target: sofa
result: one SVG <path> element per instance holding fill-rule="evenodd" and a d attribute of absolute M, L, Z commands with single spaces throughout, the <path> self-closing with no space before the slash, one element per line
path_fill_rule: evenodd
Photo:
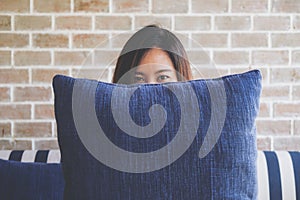
<path fill-rule="evenodd" d="M 31 150 L 0 150 L 0 199 L 5 199 L 9 200 L 18 199 L 54 199 L 63 199 L 64 181 L 60 160 L 60 150 L 41 150 L 37 151 Z"/>
<path fill-rule="evenodd" d="M 264 200 L 273 199 L 300 199 L 300 152 L 276 151 L 257 151 L 256 141 L 255 120 L 259 110 L 259 98 L 261 90 L 261 74 L 257 69 L 246 73 L 233 75 L 211 80 L 195 80 L 188 82 L 160 85 L 152 84 L 127 86 L 100 82 L 94 80 L 80 79 L 58 75 L 53 80 L 55 113 L 60 150 L 38 151 L 0 151 L 0 195 L 4 199 L 131 199 L 165 200 L 170 199 L 259 199 Z M 156 104 L 162 104 L 167 115 L 160 111 L 152 107 Z M 154 135 L 145 135 L 154 131 Z M 136 124 L 129 120 L 136 120 Z M 152 119 L 157 122 L 150 123 Z"/>
<path fill-rule="evenodd" d="M 27 150 L 23 151 L 19 150 L 0 150 L 0 189 L 1 199 L 13 200 L 14 199 L 29 199 L 33 200 L 38 199 L 51 199 L 56 200 L 63 199 L 64 187 L 64 179 L 62 169 L 60 163 L 61 159 L 59 150 Z M 258 151 L 257 158 L 258 195 L 258 200 L 290 199 L 288 200 L 300 199 L 300 152 L 276 151 Z"/>

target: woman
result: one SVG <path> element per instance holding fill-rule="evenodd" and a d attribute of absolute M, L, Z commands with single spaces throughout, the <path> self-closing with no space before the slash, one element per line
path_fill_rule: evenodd
<path fill-rule="evenodd" d="M 127 42 L 123 48 L 117 62 L 112 82 L 115 83 L 129 84 L 138 83 L 157 83 L 172 82 L 190 80 L 192 79 L 191 70 L 185 49 L 178 38 L 174 34 L 167 30 L 159 27 L 156 25 L 149 25 L 136 32 Z"/>

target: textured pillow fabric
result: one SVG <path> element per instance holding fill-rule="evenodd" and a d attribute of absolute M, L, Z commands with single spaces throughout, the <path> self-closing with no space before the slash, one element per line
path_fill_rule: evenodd
<path fill-rule="evenodd" d="M 64 189 L 64 180 L 61 166 L 60 164 L 32 163 L 25 163 L 17 161 L 13 161 L 0 159 L 0 199 L 15 200 L 25 199 L 38 200 L 38 199 L 57 200 L 63 199 Z"/>
<path fill-rule="evenodd" d="M 215 79 L 159 84 L 126 85 L 105 83 L 92 80 L 79 79 L 58 75 L 53 79 L 53 85 L 55 96 L 55 113 L 58 131 L 58 137 L 61 154 L 63 171 L 66 183 L 64 195 L 66 199 L 152 199 L 160 200 L 173 199 L 257 199 L 256 148 L 256 136 L 255 121 L 259 108 L 259 98 L 261 90 L 261 75 L 257 69 L 246 73 L 227 76 Z M 142 130 L 156 130 L 157 134 L 146 137 L 135 137 L 129 132 L 132 127 L 129 123 L 128 118 L 132 119 L 137 127 L 146 127 Z M 101 135 L 90 122 L 84 119 L 96 115 L 96 120 L 107 138 L 98 136 Z M 109 158 L 115 158 L 116 151 L 125 152 L 131 152 L 130 156 L 125 159 L 120 156 L 120 162 Z M 99 145 L 97 138 L 108 139 L 117 149 L 113 147 L 109 149 L 103 148 L 107 144 Z M 153 114 L 150 107 L 158 104 L 164 107 L 164 113 L 160 109 L 159 115 Z M 172 148 L 167 149 L 165 157 L 159 158 L 156 153 L 167 146 Z M 158 124 L 163 121 L 162 127 L 157 131 L 157 125 L 147 127 L 153 121 Z M 143 172 L 141 166 L 147 168 L 156 167 L 156 169 Z M 182 151 L 181 155 L 173 160 L 176 151 Z M 139 160 L 140 155 L 145 156 L 144 163 Z M 173 145 L 178 139 L 177 135 L 181 135 L 179 140 L 179 144 Z M 168 163 L 169 159 L 173 161 L 161 167 L 161 163 Z M 130 116 L 124 115 L 127 107 Z M 134 168 L 136 172 L 130 171 L 130 167 Z M 182 121 L 186 116 L 190 120 Z M 91 149 L 87 143 L 93 143 Z M 79 126 L 83 122 L 87 126 Z M 102 155 L 95 154 L 97 150 Z M 224 104 L 219 107 L 215 104 Z"/>

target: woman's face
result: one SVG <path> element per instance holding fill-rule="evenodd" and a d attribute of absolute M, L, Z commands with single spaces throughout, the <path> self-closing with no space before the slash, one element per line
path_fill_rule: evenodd
<path fill-rule="evenodd" d="M 154 49 L 149 50 L 146 54 L 137 67 L 134 76 L 134 83 L 158 83 L 173 82 L 177 82 L 177 80 L 176 71 L 172 62 L 170 58 L 166 52 L 160 49 L 152 48 Z"/>

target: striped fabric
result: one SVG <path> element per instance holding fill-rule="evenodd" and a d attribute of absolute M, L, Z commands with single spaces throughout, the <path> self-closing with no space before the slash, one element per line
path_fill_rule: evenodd
<path fill-rule="evenodd" d="M 258 186 L 258 200 L 269 200 L 267 199 L 276 200 L 300 200 L 300 152 L 276 151 L 264 151 L 266 152 L 259 151 L 258 154 L 257 166 Z"/>
<path fill-rule="evenodd" d="M 258 200 L 300 200 L 300 152 L 276 151 L 258 151 L 257 167 L 258 187 Z M 0 150 L 0 159 L 27 162 L 59 163 L 61 158 L 59 150 L 21 150 L 23 151 L 15 150 Z"/>
<path fill-rule="evenodd" d="M 0 159 L 7 160 L 11 160 L 25 162 L 32 162 L 51 163 L 60 163 L 61 156 L 60 155 L 60 151 L 58 150 L 1 150 L 0 153 Z"/>

